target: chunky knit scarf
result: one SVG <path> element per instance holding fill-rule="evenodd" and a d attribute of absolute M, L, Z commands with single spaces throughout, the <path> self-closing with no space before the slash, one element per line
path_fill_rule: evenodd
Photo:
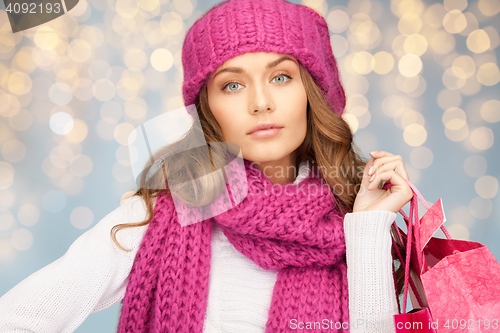
<path fill-rule="evenodd" d="M 234 247 L 264 269 L 279 269 L 272 296 L 265 332 L 292 332 L 291 320 L 298 322 L 328 322 L 329 330 L 324 327 L 309 331 L 313 332 L 326 331 L 349 332 L 349 329 L 332 329 L 336 323 L 345 327 L 349 321 L 346 254 L 343 226 L 343 217 L 334 204 L 335 198 L 331 193 L 327 184 L 316 173 L 317 169 L 313 166 L 307 178 L 297 184 L 274 184 L 258 169 L 248 161 L 244 160 L 248 186 L 248 195 L 234 208 L 212 218 L 184 227 L 180 226 L 172 198 L 162 193 L 158 196 L 152 219 L 145 234 L 131 270 L 121 310 L 118 332 L 191 332 L 202 333 L 207 305 L 211 251 L 211 233 L 212 223 L 218 223 L 223 232 Z"/>

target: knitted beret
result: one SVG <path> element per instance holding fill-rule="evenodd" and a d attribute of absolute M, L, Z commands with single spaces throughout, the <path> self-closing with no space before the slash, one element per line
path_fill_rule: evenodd
<path fill-rule="evenodd" d="M 182 90 L 185 107 L 198 102 L 200 89 L 208 82 L 209 75 L 227 60 L 248 52 L 272 52 L 292 55 L 307 69 L 321 90 L 326 100 L 330 102 L 336 114 L 342 115 L 345 107 L 346 99 L 331 46 L 328 26 L 324 18 L 308 6 L 292 4 L 283 0 L 226 0 L 214 6 L 191 26 L 185 37 L 182 50 L 182 59 L 184 80 Z"/>

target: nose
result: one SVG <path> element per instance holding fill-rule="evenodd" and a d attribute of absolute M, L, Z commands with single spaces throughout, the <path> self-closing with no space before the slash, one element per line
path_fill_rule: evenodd
<path fill-rule="evenodd" d="M 270 89 L 264 84 L 256 84 L 251 88 L 252 92 L 250 96 L 250 101 L 249 110 L 251 114 L 260 113 L 266 111 L 274 111 L 275 107 Z"/>

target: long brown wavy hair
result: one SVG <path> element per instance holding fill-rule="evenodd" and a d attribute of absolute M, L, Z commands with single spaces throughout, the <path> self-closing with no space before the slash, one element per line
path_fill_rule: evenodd
<path fill-rule="evenodd" d="M 165 169 L 169 170 L 169 175 L 176 175 L 179 184 L 192 184 L 176 190 L 185 202 L 195 206 L 205 205 L 215 199 L 225 186 L 225 181 L 223 177 L 211 171 L 218 170 L 225 162 L 223 149 L 219 146 L 208 144 L 208 148 L 189 149 L 193 141 L 204 139 L 206 143 L 215 142 L 224 142 L 221 129 L 209 108 L 207 86 L 203 85 L 196 108 L 203 133 L 190 130 L 183 139 L 162 149 L 154 154 L 151 163 L 144 168 L 138 190 L 127 197 L 140 196 L 145 201 L 147 212 L 146 220 L 136 223 L 127 223 L 115 225 L 110 232 L 113 241 L 121 250 L 130 251 L 121 246 L 116 238 L 116 232 L 125 228 L 139 227 L 149 224 L 153 217 L 155 200 L 162 191 L 169 196 L 173 196 L 169 188 L 175 185 L 170 182 L 165 186 L 166 173 Z M 348 212 L 352 212 L 355 199 L 360 188 L 366 161 L 353 141 L 353 135 L 349 126 L 343 118 L 333 111 L 333 107 L 323 96 L 320 89 L 306 68 L 299 64 L 301 78 L 308 98 L 307 113 L 307 131 L 304 141 L 296 150 L 296 167 L 302 161 L 308 161 L 316 166 L 329 187 L 335 191 L 337 207 L 343 215 Z M 393 263 L 399 266 L 396 271 L 397 295 L 402 293 L 404 278 L 404 267 L 396 256 L 393 247 L 392 251 Z M 174 151 L 189 151 L 183 155 L 176 155 L 176 158 L 161 158 Z M 162 161 L 164 165 L 160 166 L 152 161 Z M 186 162 L 197 160 L 193 168 L 191 163 Z M 401 254 L 405 250 L 398 246 Z M 343 191 L 336 191 L 339 187 Z"/>

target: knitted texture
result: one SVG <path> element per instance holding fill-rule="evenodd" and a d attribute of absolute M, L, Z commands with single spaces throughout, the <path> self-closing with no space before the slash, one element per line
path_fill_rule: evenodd
<path fill-rule="evenodd" d="M 281 0 L 229 0 L 218 4 L 196 21 L 186 34 L 182 50 L 182 59 L 184 80 L 182 90 L 185 105 L 197 104 L 201 87 L 207 83 L 208 76 L 227 60 L 248 52 L 273 52 L 293 55 L 309 72 L 336 114 L 342 115 L 347 100 L 340 79 L 335 58 L 332 51 L 327 23 L 321 15 L 307 6 L 294 4 Z"/>
<path fill-rule="evenodd" d="M 279 269 L 272 297 L 265 332 L 293 332 L 289 324 L 292 319 L 305 322 L 327 320 L 349 323 L 346 251 L 343 227 L 343 217 L 335 205 L 335 197 L 313 167 L 308 177 L 297 184 L 274 184 L 258 169 L 248 161 L 244 160 L 248 189 L 246 198 L 233 208 L 212 218 L 184 227 L 180 226 L 172 199 L 163 192 L 159 194 L 152 219 L 145 234 L 130 273 L 117 332 L 202 332 L 207 303 L 211 252 L 211 231 L 213 223 L 217 223 L 233 246 L 239 251 L 264 269 Z M 349 332 L 340 328 L 339 332 Z M 313 332 L 323 331 L 319 328 Z"/>

